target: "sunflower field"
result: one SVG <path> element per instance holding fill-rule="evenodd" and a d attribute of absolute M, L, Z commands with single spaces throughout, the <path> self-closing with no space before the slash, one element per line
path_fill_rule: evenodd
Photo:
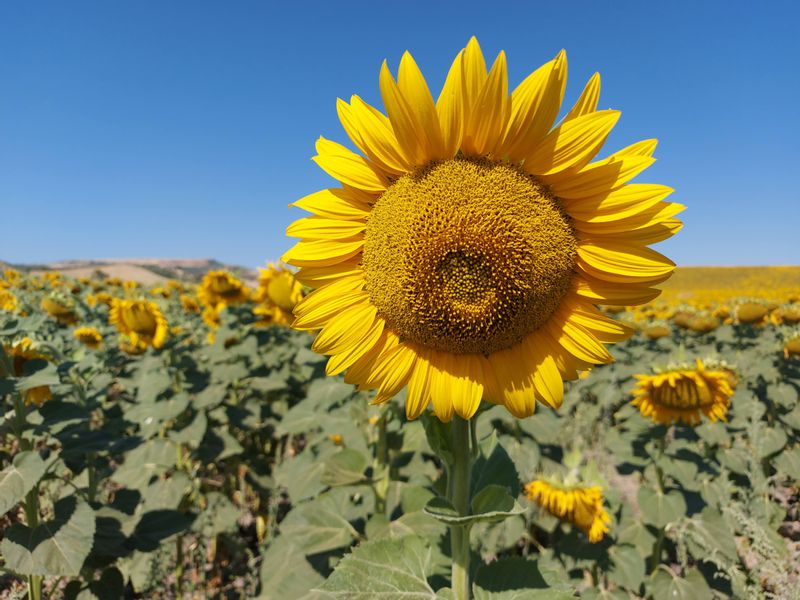
<path fill-rule="evenodd" d="M 4 303 L 0 316 L 3 464 L 0 485 L 4 597 L 21 597 L 38 580 L 43 598 L 339 598 L 449 597 L 449 521 L 455 518 L 440 501 L 447 469 L 438 457 L 449 442 L 434 415 L 407 422 L 399 401 L 371 406 L 371 395 L 325 373 L 324 359 L 310 350 L 311 336 L 286 328 L 288 310 L 304 293 L 289 272 L 272 268 L 250 290 L 230 273 L 212 272 L 200 286 L 176 280 L 148 290 L 134 282 L 25 275 L 7 270 L 0 286 Z M 793 598 L 800 573 L 800 518 L 797 483 L 800 478 L 800 338 L 796 326 L 799 303 L 720 298 L 717 306 L 698 304 L 687 321 L 688 304 L 654 304 L 614 315 L 639 330 L 632 338 L 611 347 L 616 361 L 569 385 L 559 410 L 542 407 L 529 419 L 516 419 L 500 406 L 482 405 L 473 421 L 476 453 L 470 486 L 489 492 L 474 500 L 471 544 L 474 598 Z M 655 395 L 647 418 L 632 402 L 656 383 L 654 366 L 664 373 L 715 374 L 720 402 L 697 422 L 660 423 L 665 403 Z M 689 326 L 693 318 L 715 312 L 715 327 L 707 331 Z M 765 311 L 756 323 L 735 317 L 754 303 Z M 150 318 L 149 308 L 158 316 L 137 330 L 125 321 Z M 216 292 L 233 302 L 212 304 Z M 124 311 L 142 301 L 142 314 Z"/>
<path fill-rule="evenodd" d="M 572 106 L 562 107 L 568 64 L 563 50 L 509 92 L 506 56 L 502 51 L 489 68 L 475 37 L 456 56 L 436 101 L 410 53 L 402 55 L 396 79 L 384 62 L 378 81 L 386 114 L 357 97 L 336 102 L 339 118 L 355 150 L 320 137 L 314 161 L 339 184 L 298 199 L 293 206 L 309 212 L 287 228 L 296 243 L 252 280 L 227 270 L 211 270 L 195 281 L 170 279 L 154 287 L 104 276 L 76 279 L 52 270 L 4 270 L 0 279 L 0 393 L 3 403 L 0 485 L 0 598 L 114 599 L 119 598 L 404 599 L 461 600 L 797 598 L 800 587 L 800 286 L 795 269 L 753 271 L 744 282 L 716 286 L 708 272 L 668 287 L 675 263 L 650 247 L 680 232 L 682 205 L 665 199 L 674 191 L 667 185 L 629 182 L 653 164 L 656 140 L 642 140 L 597 159 L 620 113 L 599 109 L 600 77 L 593 74 Z"/>

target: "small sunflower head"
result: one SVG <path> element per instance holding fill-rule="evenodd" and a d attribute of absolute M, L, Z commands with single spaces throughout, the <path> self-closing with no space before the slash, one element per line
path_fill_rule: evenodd
<path fill-rule="evenodd" d="M 18 306 L 18 301 L 16 296 L 11 292 L 7 289 L 0 288 L 0 311 L 12 312 L 16 310 Z"/>
<path fill-rule="evenodd" d="M 51 292 L 42 299 L 41 304 L 42 309 L 50 316 L 54 318 L 61 324 L 72 324 L 76 323 L 78 319 L 75 310 L 74 300 L 58 292 Z"/>
<path fill-rule="evenodd" d="M 200 313 L 200 303 L 196 297 L 188 294 L 181 294 L 179 298 L 182 307 L 185 312 L 190 313 Z"/>
<path fill-rule="evenodd" d="M 172 294 L 172 290 L 166 287 L 162 286 L 157 286 L 150 289 L 150 294 L 157 297 L 161 297 L 166 299 L 170 298 Z"/>
<path fill-rule="evenodd" d="M 703 414 L 712 422 L 725 419 L 734 392 L 736 379 L 728 369 L 708 369 L 701 360 L 697 359 L 695 366 L 684 366 L 673 368 L 650 375 L 636 375 L 638 383 L 633 391 L 634 397 L 632 402 L 640 411 L 643 416 L 651 418 L 656 423 L 670 424 L 680 422 L 693 426 L 699 424 Z"/>
<path fill-rule="evenodd" d="M 128 336 L 121 336 L 119 343 L 119 347 L 121 351 L 132 356 L 137 356 L 143 354 L 147 349 L 147 344 L 140 339 L 135 342 Z"/>
<path fill-rule="evenodd" d="M 24 337 L 11 344 L 4 345 L 4 353 L 12 359 L 15 378 L 25 375 L 25 368 L 27 363 L 34 360 L 40 360 L 51 361 L 50 357 L 44 354 L 37 348 L 35 343 L 29 337 Z M 28 389 L 24 393 L 24 399 L 26 404 L 33 404 L 40 406 L 46 401 L 52 398 L 50 387 L 45 385 Z"/>
<path fill-rule="evenodd" d="M 115 325 L 120 333 L 128 337 L 134 346 L 151 346 L 157 349 L 162 347 L 168 334 L 168 325 L 166 320 L 157 304 L 151 301 L 142 300 L 114 299 L 109 315 L 109 320 L 111 324 Z"/>
<path fill-rule="evenodd" d="M 791 325 L 800 324 L 800 305 L 796 304 L 788 304 L 777 309 L 776 313 L 782 323 L 790 324 Z"/>
<path fill-rule="evenodd" d="M 738 305 L 736 309 L 736 321 L 743 324 L 758 325 L 764 324 L 769 313 L 769 309 L 764 303 L 749 301 Z"/>
<path fill-rule="evenodd" d="M 259 303 L 276 306 L 285 312 L 291 314 L 295 306 L 303 297 L 303 286 L 294 278 L 294 273 L 282 265 L 276 265 L 270 262 L 266 268 L 260 268 L 258 280 L 259 285 L 256 298 Z"/>
<path fill-rule="evenodd" d="M 20 272 L 14 269 L 10 268 L 5 268 L 3 271 L 3 276 L 6 281 L 13 286 L 18 286 L 22 280 L 22 276 Z"/>
<path fill-rule="evenodd" d="M 75 329 L 73 332 L 74 337 L 81 343 L 91 349 L 97 349 L 102 346 L 103 340 L 102 336 L 96 328 L 92 327 L 81 327 Z"/>
<path fill-rule="evenodd" d="M 609 530 L 610 518 L 603 505 L 603 495 L 601 486 L 593 486 L 567 485 L 545 479 L 537 479 L 526 484 L 524 490 L 527 498 L 554 516 L 564 521 L 571 523 L 583 531 L 588 537 L 591 543 L 598 543 Z"/>
<path fill-rule="evenodd" d="M 671 336 L 671 331 L 668 325 L 663 322 L 653 322 L 641 330 L 644 336 L 651 340 L 656 340 L 661 338 Z"/>
<path fill-rule="evenodd" d="M 709 333 L 717 328 L 719 325 L 718 319 L 708 313 L 702 312 L 694 315 L 688 322 L 687 328 L 693 332 L 702 334 Z"/>
<path fill-rule="evenodd" d="M 797 329 L 785 336 L 783 348 L 784 356 L 787 359 L 793 358 L 796 359 L 800 358 L 800 329 Z"/>
<path fill-rule="evenodd" d="M 198 290 L 198 294 L 201 301 L 207 306 L 228 305 L 240 304 L 247 301 L 250 296 L 249 290 L 244 283 L 231 273 L 223 270 L 214 270 L 206 273 L 202 280 Z"/>

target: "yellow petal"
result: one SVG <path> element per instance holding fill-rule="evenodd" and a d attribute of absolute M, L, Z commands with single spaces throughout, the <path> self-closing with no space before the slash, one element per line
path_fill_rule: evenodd
<path fill-rule="evenodd" d="M 342 145 L 320 137 L 316 144 L 318 155 L 312 158 L 324 171 L 341 182 L 359 189 L 371 192 L 384 192 L 388 186 L 388 180 L 364 158 L 354 153 Z"/>
<path fill-rule="evenodd" d="M 594 243 L 581 243 L 578 247 L 578 267 L 586 271 L 591 275 L 605 281 L 623 282 L 651 282 L 662 281 L 671 274 L 675 266 L 673 262 L 659 253 L 649 248 L 609 242 L 605 242 L 601 245 Z"/>
<path fill-rule="evenodd" d="M 423 155 L 429 160 L 445 158 L 444 146 L 436 107 L 426 81 L 410 53 L 405 52 L 401 59 L 398 71 L 397 85 L 404 98 L 413 109 L 414 113 L 417 136 L 423 146 Z"/>
<path fill-rule="evenodd" d="M 465 154 L 473 156 L 480 156 L 488 154 L 497 146 L 505 127 L 508 111 L 507 72 L 505 52 L 500 52 L 484 84 L 470 108 L 462 142 L 462 148 Z"/>
<path fill-rule="evenodd" d="M 454 383 L 452 378 L 445 367 L 445 363 L 450 355 L 445 352 L 431 352 L 429 372 L 430 383 L 429 387 L 432 407 L 434 413 L 439 420 L 446 423 L 450 421 L 454 414 L 454 407 L 451 398 L 451 393 Z"/>
<path fill-rule="evenodd" d="M 567 69 L 566 53 L 562 50 L 555 59 L 547 63 L 528 76 L 512 93 L 510 113 L 502 145 L 497 149 L 497 154 L 502 157 L 508 156 L 513 160 L 519 160 L 530 154 L 548 133 L 560 109 L 566 83 Z"/>
<path fill-rule="evenodd" d="M 593 334 L 596 338 L 605 343 L 623 341 L 632 335 L 633 329 L 619 322 L 604 315 L 591 305 L 583 305 L 583 308 L 573 308 L 569 317 L 571 322 L 580 326 Z"/>
<path fill-rule="evenodd" d="M 650 157 L 654 154 L 658 141 L 657 139 L 647 139 L 635 143 L 612 154 L 611 157 L 628 156 L 639 156 Z"/>
<path fill-rule="evenodd" d="M 611 191 L 606 191 L 597 195 L 584 198 L 572 199 L 561 198 L 563 205 L 572 218 L 591 223 L 598 223 L 612 221 L 639 213 L 654 206 L 671 194 L 674 190 L 668 186 L 653 184 L 628 184 Z"/>
<path fill-rule="evenodd" d="M 364 302 L 345 309 L 339 313 L 336 318 L 329 321 L 318 334 L 312 346 L 313 351 L 323 354 L 336 354 L 347 350 L 361 340 L 367 333 L 373 324 L 378 310 L 369 302 Z"/>
<path fill-rule="evenodd" d="M 563 199 L 577 199 L 590 197 L 609 192 L 621 186 L 644 170 L 655 162 L 654 158 L 637 156 L 624 156 L 613 159 L 608 159 L 587 165 L 577 173 L 569 173 L 565 178 L 541 176 L 542 181 L 550 186 L 556 196 Z"/>
<path fill-rule="evenodd" d="M 417 419 L 427 407 L 431 400 L 431 392 L 429 382 L 430 364 L 426 351 L 417 356 L 413 372 L 408 382 L 408 386 L 405 409 L 407 418 L 410 420 Z"/>
<path fill-rule="evenodd" d="M 661 291 L 644 285 L 628 284 L 621 286 L 619 284 L 606 282 L 584 274 L 576 279 L 575 292 L 579 295 L 601 304 L 611 306 L 634 306 L 648 303 L 660 295 Z"/>
<path fill-rule="evenodd" d="M 292 325 L 293 328 L 303 330 L 315 330 L 320 329 L 333 319 L 337 318 L 340 313 L 353 306 L 363 304 L 369 300 L 368 293 L 361 291 L 354 291 L 331 293 L 324 289 L 314 293 L 324 294 L 313 299 L 321 301 L 314 303 L 303 301 L 295 307 L 296 317 Z"/>
<path fill-rule="evenodd" d="M 337 104 L 340 120 L 351 138 L 361 151 L 385 172 L 395 175 L 401 175 L 407 172 L 411 166 L 401 152 L 389 120 L 357 96 L 352 96 L 350 105 L 339 99 Z"/>
<path fill-rule="evenodd" d="M 463 52 L 462 63 L 462 74 L 463 94 L 466 114 L 464 116 L 468 118 L 481 90 L 483 89 L 487 76 L 487 71 L 485 61 L 480 47 L 474 35 L 469 41 Z"/>
<path fill-rule="evenodd" d="M 317 267 L 333 265 L 344 261 L 360 253 L 364 244 L 363 240 L 347 241 L 316 240 L 312 241 L 299 241 L 281 257 L 282 261 L 297 267 Z"/>
<path fill-rule="evenodd" d="M 331 376 L 339 374 L 356 362 L 360 358 L 377 344 L 383 332 L 385 321 L 383 318 L 378 317 L 374 321 L 371 327 L 360 341 L 349 349 L 347 351 L 331 356 L 326 366 L 326 375 Z"/>
<path fill-rule="evenodd" d="M 596 235 L 598 236 L 629 232 L 666 221 L 685 209 L 685 206 L 678 203 L 666 202 L 659 202 L 654 205 L 637 212 L 631 210 L 621 211 L 616 219 L 609 219 L 599 222 L 586 222 L 578 219 L 574 221 L 576 229 L 588 236 Z"/>
<path fill-rule="evenodd" d="M 460 146 L 463 134 L 464 122 L 464 105 L 462 71 L 462 59 L 464 52 L 463 49 L 455 59 L 449 71 L 442 90 L 436 103 L 436 107 L 442 134 L 445 158 L 450 158 L 454 156 Z"/>
<path fill-rule="evenodd" d="M 490 355 L 488 359 L 497 381 L 498 385 L 502 387 L 502 403 L 516 418 L 524 418 L 534 413 L 536 395 L 532 370 L 532 359 L 529 355 L 529 348 L 521 343 L 507 350 L 496 352 Z"/>
<path fill-rule="evenodd" d="M 299 269 L 295 275 L 295 279 L 304 285 L 314 288 L 323 286 L 349 276 L 356 275 L 363 276 L 363 270 L 360 265 L 361 260 L 360 255 L 354 257 L 332 265 L 324 266 L 307 266 Z"/>
<path fill-rule="evenodd" d="M 533 175 L 544 176 L 555 174 L 570 168 L 584 166 L 598 152 L 620 115 L 619 111 L 605 110 L 581 116 L 563 123 L 546 136 L 533 152 L 525 159 L 524 166 L 525 170 Z"/>
<path fill-rule="evenodd" d="M 291 207 L 296 207 L 322 217 L 346 220 L 363 220 L 369 215 L 370 209 L 369 205 L 354 199 L 343 189 L 333 188 L 319 191 L 304 197 L 289 205 Z"/>
<path fill-rule="evenodd" d="M 565 120 L 573 119 L 583 115 L 591 113 L 596 111 L 599 99 L 600 89 L 600 77 L 599 73 L 594 73 L 587 83 L 581 95 L 565 118 Z"/>
<path fill-rule="evenodd" d="M 315 216 L 299 219 L 289 226 L 286 231 L 287 236 L 300 238 L 308 240 L 340 240 L 350 238 L 351 241 L 358 236 L 363 237 L 363 233 L 366 227 L 366 223 L 358 221 L 348 221 L 318 217 Z"/>

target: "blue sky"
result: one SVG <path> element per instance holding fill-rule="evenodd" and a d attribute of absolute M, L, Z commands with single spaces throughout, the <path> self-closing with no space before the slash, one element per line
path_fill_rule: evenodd
<path fill-rule="evenodd" d="M 346 141 L 336 117 L 335 98 L 357 94 L 379 106 L 378 68 L 385 57 L 394 71 L 404 49 L 412 52 L 436 94 L 453 57 L 474 33 L 491 60 L 501 48 L 507 51 L 512 86 L 564 47 L 570 60 L 566 104 L 570 106 L 593 71 L 602 73 L 601 108 L 621 108 L 623 116 L 609 139 L 609 149 L 650 137 L 659 137 L 658 161 L 640 180 L 671 185 L 677 190 L 672 199 L 687 205 L 684 231 L 657 247 L 680 265 L 800 264 L 800 193 L 794 179 L 800 171 L 799 10 L 794 2 L 478 2 L 352 2 L 73 1 L 3 2 L 0 12 L 0 259 L 18 263 L 105 257 L 210 257 L 252 267 L 279 257 L 290 244 L 284 227 L 302 213 L 286 204 L 333 182 L 310 161 L 317 135 Z"/>

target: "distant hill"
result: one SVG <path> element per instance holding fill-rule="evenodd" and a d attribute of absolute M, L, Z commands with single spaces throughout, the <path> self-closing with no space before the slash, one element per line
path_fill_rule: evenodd
<path fill-rule="evenodd" d="M 109 259 L 71 260 L 42 264 L 19 264 L 13 265 L 0 261 L 0 266 L 10 266 L 27 272 L 38 273 L 49 271 L 58 271 L 65 275 L 73 277 L 91 277 L 95 275 L 105 277 L 117 277 L 124 280 L 134 280 L 146 285 L 155 285 L 170 279 L 198 282 L 208 270 L 224 269 L 235 273 L 248 282 L 254 282 L 257 278 L 257 270 L 223 263 L 214 259 L 178 259 L 134 258 L 132 259 Z"/>

